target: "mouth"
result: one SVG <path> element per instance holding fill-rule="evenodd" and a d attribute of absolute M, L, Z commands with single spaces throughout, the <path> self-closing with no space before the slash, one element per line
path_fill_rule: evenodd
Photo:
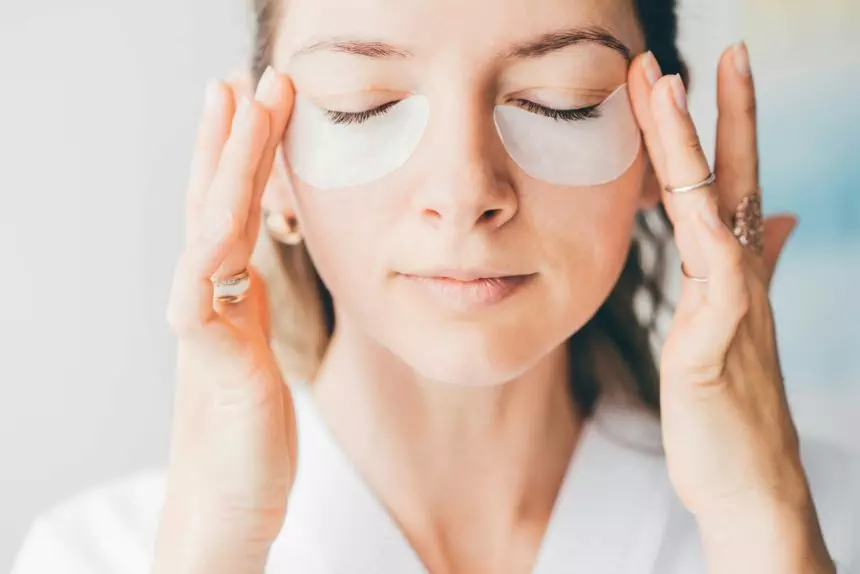
<path fill-rule="evenodd" d="M 513 275 L 483 271 L 461 270 L 438 270 L 425 274 L 415 274 L 403 273 L 398 275 L 444 306 L 459 310 L 465 310 L 497 304 L 509 298 L 536 277 L 537 274 L 517 274 Z"/>

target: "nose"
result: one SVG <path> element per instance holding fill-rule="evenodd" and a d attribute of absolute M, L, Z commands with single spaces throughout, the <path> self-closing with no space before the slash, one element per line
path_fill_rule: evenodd
<path fill-rule="evenodd" d="M 490 230 L 500 228 L 512 220 L 518 209 L 518 197 L 505 168 L 507 157 L 492 120 L 491 114 L 483 114 L 473 107 L 464 105 L 461 99 L 453 114 L 446 114 L 450 121 L 440 121 L 435 127 L 430 147 L 432 159 L 426 166 L 425 177 L 414 194 L 414 208 L 418 210 L 421 219 L 431 225 L 463 233 L 479 227 Z"/>

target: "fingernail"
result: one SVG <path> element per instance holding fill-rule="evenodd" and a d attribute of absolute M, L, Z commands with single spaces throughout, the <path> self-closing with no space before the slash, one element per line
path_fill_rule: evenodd
<path fill-rule="evenodd" d="M 221 97 L 220 81 L 213 79 L 207 83 L 205 90 L 204 107 L 205 111 L 211 113 L 217 111 L 221 105 L 222 95 Z"/>
<path fill-rule="evenodd" d="M 271 92 L 274 84 L 275 76 L 274 69 L 270 66 L 267 67 L 261 78 L 256 91 L 256 98 L 259 99 L 263 95 Z"/>
<path fill-rule="evenodd" d="M 662 75 L 662 71 L 652 51 L 648 51 L 641 61 L 645 74 L 646 78 L 652 87 Z"/>
<path fill-rule="evenodd" d="M 715 212 L 714 207 L 707 202 L 700 211 L 701 218 L 708 227 L 712 230 L 718 230 L 722 223 Z"/>
<path fill-rule="evenodd" d="M 748 50 L 745 42 L 742 41 L 735 44 L 733 48 L 733 58 L 735 66 L 738 72 L 743 75 L 750 75 L 751 70 L 750 69 Z"/>
<path fill-rule="evenodd" d="M 212 241 L 220 239 L 227 235 L 232 224 L 232 214 L 229 210 L 216 212 L 218 213 L 209 214 L 203 229 L 202 236 L 208 241 Z"/>
<path fill-rule="evenodd" d="M 686 91 L 679 73 L 672 76 L 670 83 L 674 102 L 678 109 L 685 112 L 687 111 L 687 102 Z"/>

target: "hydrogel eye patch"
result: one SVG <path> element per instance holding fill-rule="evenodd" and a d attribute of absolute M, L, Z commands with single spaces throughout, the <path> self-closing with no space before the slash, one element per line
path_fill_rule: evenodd
<path fill-rule="evenodd" d="M 429 117 L 429 100 L 423 96 L 412 96 L 397 103 L 383 113 L 368 118 L 361 122 L 334 123 L 328 113 L 297 93 L 283 151 L 294 174 L 310 185 L 319 189 L 327 189 L 357 186 L 380 179 L 403 166 L 418 147 Z"/>
<path fill-rule="evenodd" d="M 508 154 L 525 173 L 534 178 L 552 184 L 566 186 L 595 186 L 615 180 L 628 170 L 638 155 L 641 142 L 640 131 L 634 116 L 626 84 L 617 89 L 586 118 L 570 121 L 543 116 L 512 106 L 496 106 L 494 116 L 496 125 Z"/>
<path fill-rule="evenodd" d="M 330 115 L 298 93 L 284 144 L 285 155 L 294 175 L 317 189 L 331 189 L 358 186 L 383 178 L 406 164 L 417 148 L 429 121 L 430 107 L 427 97 L 417 95 L 404 99 L 380 114 L 371 116 L 360 122 L 334 123 Z M 640 149 L 640 133 L 630 103 L 626 85 L 622 85 L 586 118 L 568 121 L 544 116 L 514 106 L 500 105 L 494 109 L 495 124 L 507 152 L 519 167 L 531 177 L 556 185 L 573 186 L 599 185 L 616 179 L 630 168 Z"/>

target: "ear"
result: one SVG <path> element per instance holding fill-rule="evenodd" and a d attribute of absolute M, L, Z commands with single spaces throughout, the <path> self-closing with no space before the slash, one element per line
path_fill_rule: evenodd
<path fill-rule="evenodd" d="M 272 167 L 272 171 L 263 192 L 262 205 L 264 224 L 269 234 L 279 242 L 288 245 L 298 245 L 302 242 L 303 238 L 296 213 L 296 202 L 284 160 L 279 147 Z"/>
<path fill-rule="evenodd" d="M 639 206 L 640 210 L 645 211 L 652 209 L 657 206 L 661 199 L 661 195 L 662 187 L 649 158 L 647 162 L 647 168 L 646 168 L 639 200 Z"/>

